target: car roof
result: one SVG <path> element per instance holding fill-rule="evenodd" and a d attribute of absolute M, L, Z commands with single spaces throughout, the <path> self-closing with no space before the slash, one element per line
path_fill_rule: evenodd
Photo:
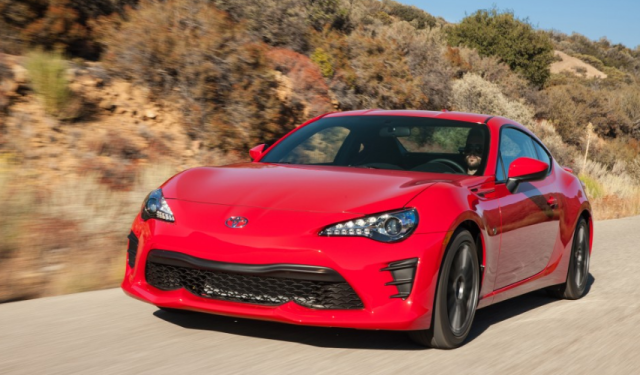
<path fill-rule="evenodd" d="M 328 114 L 324 117 L 367 116 L 401 116 L 414 117 L 435 118 L 447 120 L 454 120 L 474 123 L 483 124 L 493 116 L 480 114 L 469 113 L 450 111 L 403 110 L 394 110 L 371 109 L 367 110 L 361 110 L 341 112 L 336 112 Z"/>

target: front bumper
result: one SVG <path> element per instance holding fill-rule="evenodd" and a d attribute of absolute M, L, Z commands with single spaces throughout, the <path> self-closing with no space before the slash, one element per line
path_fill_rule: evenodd
<path fill-rule="evenodd" d="M 437 279 L 446 233 L 414 234 L 402 242 L 391 244 L 377 242 L 366 238 L 350 237 L 322 237 L 312 233 L 288 236 L 275 236 L 262 233 L 250 233 L 240 236 L 239 231 L 216 228 L 208 232 L 195 223 L 182 222 L 178 225 L 155 220 L 143 221 L 138 216 L 131 231 L 138 238 L 137 249 L 134 262 L 128 262 L 122 288 L 130 296 L 161 307 L 183 309 L 215 314 L 304 325 L 366 329 L 413 330 L 429 328 Z M 363 307 L 355 309 L 313 308 L 294 300 L 278 304 L 265 304 L 241 302 L 197 295 L 183 287 L 173 290 L 163 290 L 153 286 L 147 280 L 147 263 L 150 253 L 153 249 L 161 249 L 215 262 L 249 265 L 254 265 L 259 269 L 265 265 L 284 264 L 332 270 L 352 288 L 360 299 Z M 389 267 L 395 261 L 418 258 L 412 287 L 408 296 L 400 291 L 400 286 Z M 172 204 L 173 211 L 180 211 L 179 205 Z M 250 216 L 243 211 L 242 216 Z"/>

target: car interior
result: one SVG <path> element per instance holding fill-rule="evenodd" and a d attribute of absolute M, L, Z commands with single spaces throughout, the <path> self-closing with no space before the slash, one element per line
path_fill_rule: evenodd
<path fill-rule="evenodd" d="M 395 128 L 395 132 L 387 128 L 382 128 L 380 132 L 371 132 L 364 136 L 352 132 L 353 139 L 346 139 L 332 165 L 345 165 L 357 167 L 380 169 L 417 171 L 421 172 L 466 174 L 466 164 L 464 156 L 464 140 L 455 147 L 455 151 L 451 150 L 447 152 L 410 152 L 399 139 L 412 137 L 409 128 Z M 478 169 L 482 171 L 486 162 L 486 151 L 483 151 L 481 164 Z"/>
<path fill-rule="evenodd" d="M 485 145 L 476 145 L 481 161 L 477 174 L 482 174 L 485 168 L 489 142 L 488 130 L 485 126 L 461 122 L 416 118 L 358 118 L 321 120 L 319 125 L 298 130 L 268 153 L 262 161 L 267 162 L 290 164 L 345 166 L 364 168 L 455 174 L 468 174 L 464 151 L 472 129 L 476 128 L 475 133 L 479 133 Z"/>

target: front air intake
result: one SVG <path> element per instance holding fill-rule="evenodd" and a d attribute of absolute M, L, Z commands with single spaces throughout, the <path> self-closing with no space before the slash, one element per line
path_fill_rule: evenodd
<path fill-rule="evenodd" d="M 128 249 L 127 247 L 128 263 L 129 267 L 134 268 L 135 266 L 137 253 L 138 243 L 138 239 L 132 231 L 128 236 Z"/>
<path fill-rule="evenodd" d="M 381 271 L 389 271 L 393 277 L 393 281 L 386 283 L 387 286 L 391 285 L 397 287 L 397 294 L 391 296 L 391 298 L 400 298 L 405 299 L 410 295 L 415 276 L 417 266 L 418 262 L 418 258 L 414 258 L 392 262 L 386 267 L 381 269 Z"/>

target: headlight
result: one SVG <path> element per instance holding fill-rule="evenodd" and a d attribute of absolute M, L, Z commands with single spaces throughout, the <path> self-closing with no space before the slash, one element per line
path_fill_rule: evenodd
<path fill-rule="evenodd" d="M 401 210 L 368 216 L 358 219 L 343 222 L 331 225 L 322 230 L 318 235 L 325 236 L 361 236 L 384 242 L 393 242 L 401 240 L 409 236 L 418 225 L 418 214 L 415 208 Z"/>
<path fill-rule="evenodd" d="M 143 203 L 141 215 L 142 219 L 146 221 L 150 219 L 158 219 L 163 220 L 169 222 L 174 222 L 175 220 L 173 213 L 170 208 L 163 196 L 161 189 L 156 189 L 149 194 L 145 199 Z"/>

